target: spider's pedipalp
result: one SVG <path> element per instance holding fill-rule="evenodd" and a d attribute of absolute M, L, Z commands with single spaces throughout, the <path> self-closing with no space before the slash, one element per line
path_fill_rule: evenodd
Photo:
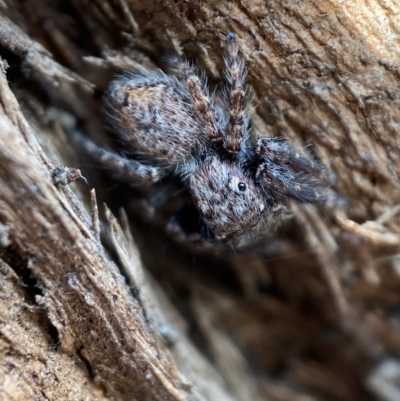
<path fill-rule="evenodd" d="M 160 168 L 143 164 L 133 159 L 125 158 L 111 151 L 105 149 L 97 145 L 89 139 L 75 130 L 70 130 L 69 135 L 74 143 L 93 159 L 99 161 L 102 165 L 104 167 L 112 171 L 114 175 L 126 181 L 131 184 L 140 185 L 155 183 L 161 179 L 163 175 Z"/>
<path fill-rule="evenodd" d="M 213 103 L 212 97 L 210 96 L 205 77 L 201 78 L 198 73 L 196 68 L 188 62 L 181 61 L 179 64 L 179 69 L 187 86 L 196 106 L 203 118 L 208 136 L 211 141 L 216 142 L 223 139 L 223 134 L 218 123 L 218 116 Z"/>
<path fill-rule="evenodd" d="M 224 141 L 224 146 L 227 151 L 231 153 L 237 153 L 241 150 L 244 137 L 246 136 L 246 125 L 245 121 L 246 103 L 246 96 L 245 81 L 247 73 L 245 69 L 244 59 L 241 53 L 234 33 L 228 33 L 226 38 L 227 42 L 227 45 L 224 59 L 226 68 L 225 76 L 229 85 L 229 107 L 230 111 L 229 122 L 229 129 Z"/>

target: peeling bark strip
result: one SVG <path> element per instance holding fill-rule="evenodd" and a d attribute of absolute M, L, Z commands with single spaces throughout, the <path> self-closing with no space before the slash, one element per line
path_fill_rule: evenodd
<path fill-rule="evenodd" d="M 94 232 L 86 222 L 82 222 L 67 201 L 66 195 L 52 184 L 51 171 L 42 161 L 29 142 L 35 140 L 7 84 L 5 77 L 2 73 L 0 79 L 0 207 L 0 220 L 3 225 L 10 227 L 11 248 L 24 261 L 26 274 L 34 279 L 31 290 L 36 286 L 39 290 L 32 297 L 33 304 L 45 312 L 56 337 L 53 347 L 63 355 L 83 361 L 96 386 L 100 386 L 119 400 L 143 399 L 160 400 L 201 400 L 195 389 L 190 390 L 171 359 L 159 345 L 156 333 L 143 314 L 152 312 L 137 299 L 133 300 L 117 269 L 104 254 Z M 48 346 L 45 335 L 32 335 L 34 353 L 28 358 L 37 359 Z M 15 399 L 29 399 L 29 394 L 39 393 L 41 388 L 28 380 L 24 397 Z M 1 272 L 14 283 L 20 279 L 3 263 Z M 54 363 L 54 368 L 67 369 L 70 363 L 60 360 Z M 20 373 L 36 370 L 34 366 L 19 366 Z M 8 328 L 0 325 L 1 335 L 6 337 Z M 130 268 L 141 270 L 139 259 Z M 85 390 L 84 399 L 90 399 L 90 392 Z M 9 339 L 13 347 L 17 347 L 11 335 Z M 18 308 L 17 299 L 9 299 Z M 146 283 L 142 283 L 138 293 L 144 289 Z M 20 351 L 24 353 L 29 351 L 24 348 Z M 48 377 L 48 386 L 53 385 Z M 10 315 L 2 320 L 9 321 Z M 79 377 L 78 385 L 83 382 Z"/>
<path fill-rule="evenodd" d="M 79 351 L 95 372 L 95 380 L 102 383 L 109 392 L 127 400 L 133 397 L 164 400 L 185 400 L 191 398 L 183 389 L 177 370 L 159 347 L 140 313 L 136 312 L 126 287 L 121 285 L 121 278 L 115 268 L 98 249 L 93 233 L 86 227 L 74 223 L 71 209 L 67 208 L 63 196 L 52 183 L 49 173 L 28 145 L 18 127 L 11 122 L 21 118 L 19 109 L 8 88 L 3 74 L 0 85 L 2 107 L 0 125 L 1 129 L 0 156 L 0 218 L 3 223 L 13 228 L 11 234 L 12 240 L 17 251 L 27 262 L 27 266 L 40 285 L 43 294 L 35 299 L 45 310 L 58 333 L 61 350 L 71 356 Z M 12 114 L 7 113 L 6 109 L 12 110 Z"/>

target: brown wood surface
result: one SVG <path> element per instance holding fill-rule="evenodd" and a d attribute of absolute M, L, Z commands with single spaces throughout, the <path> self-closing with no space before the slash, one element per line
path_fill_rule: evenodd
<path fill-rule="evenodd" d="M 400 391 L 389 379 L 381 379 L 376 369 L 400 354 L 400 217 L 400 109 L 400 37 L 398 32 L 400 7 L 396 1 L 268 0 L 199 1 L 111 0 L 24 1 L 0 0 L 0 325 L 0 400 L 271 400 L 275 401 L 362 400 L 395 400 Z M 163 59 L 176 52 L 196 62 L 214 86 L 222 82 L 224 36 L 231 31 L 236 32 L 249 72 L 248 82 L 254 92 L 252 123 L 261 136 L 283 135 L 317 155 L 336 178 L 333 187 L 349 204 L 339 210 L 322 211 L 293 204 L 293 217 L 253 249 L 237 254 L 195 256 L 170 244 L 159 226 L 148 228 L 141 222 L 129 224 L 124 212 L 117 219 L 100 203 L 104 201 L 115 211 L 133 204 L 104 172 L 81 162 L 68 139 L 68 127 L 77 127 L 96 140 L 110 144 L 101 111 L 101 96 L 113 76 L 124 70 L 142 71 L 165 66 Z M 55 166 L 81 167 L 91 186 L 96 186 L 101 219 L 100 224 L 95 194 L 81 181 L 54 185 Z M 400 369 L 394 361 L 393 374 L 399 378 Z M 381 393 L 392 385 L 393 397 Z"/>

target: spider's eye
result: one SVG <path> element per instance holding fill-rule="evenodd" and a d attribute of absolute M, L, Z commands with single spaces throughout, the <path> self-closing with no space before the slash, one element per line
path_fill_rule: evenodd
<path fill-rule="evenodd" d="M 240 192 L 245 192 L 247 188 L 246 184 L 242 182 L 239 182 L 238 184 L 238 188 Z"/>
<path fill-rule="evenodd" d="M 241 176 L 234 175 L 229 177 L 228 181 L 228 185 L 231 191 L 232 191 L 239 195 L 244 195 L 248 189 L 248 185 L 243 181 L 240 181 L 245 177 Z"/>

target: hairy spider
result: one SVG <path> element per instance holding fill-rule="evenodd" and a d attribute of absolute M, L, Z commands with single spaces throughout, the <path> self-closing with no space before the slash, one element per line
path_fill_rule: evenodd
<path fill-rule="evenodd" d="M 179 176 L 184 184 L 189 189 L 191 204 L 173 216 L 167 228 L 179 237 L 187 235 L 193 240 L 239 244 L 246 233 L 256 232 L 261 223 L 269 225 L 278 219 L 286 210 L 284 203 L 288 197 L 304 203 L 321 203 L 327 201 L 328 195 L 319 182 L 324 170 L 321 165 L 312 159 L 301 155 L 283 138 L 262 138 L 255 141 L 250 135 L 249 118 L 247 112 L 248 97 L 245 86 L 246 71 L 244 60 L 238 46 L 235 34 L 229 33 L 226 37 L 225 60 L 227 88 L 225 99 L 216 101 L 210 93 L 205 79 L 200 78 L 197 70 L 191 63 L 178 60 L 177 76 L 170 76 L 161 71 L 125 75 L 114 80 L 110 85 L 108 97 L 114 119 L 119 127 L 119 135 L 133 157 L 122 156 L 98 146 L 85 137 L 77 138 L 86 151 L 125 180 L 135 185 L 152 184 L 167 176 Z M 187 208 L 197 213 L 196 229 L 187 230 Z"/>

